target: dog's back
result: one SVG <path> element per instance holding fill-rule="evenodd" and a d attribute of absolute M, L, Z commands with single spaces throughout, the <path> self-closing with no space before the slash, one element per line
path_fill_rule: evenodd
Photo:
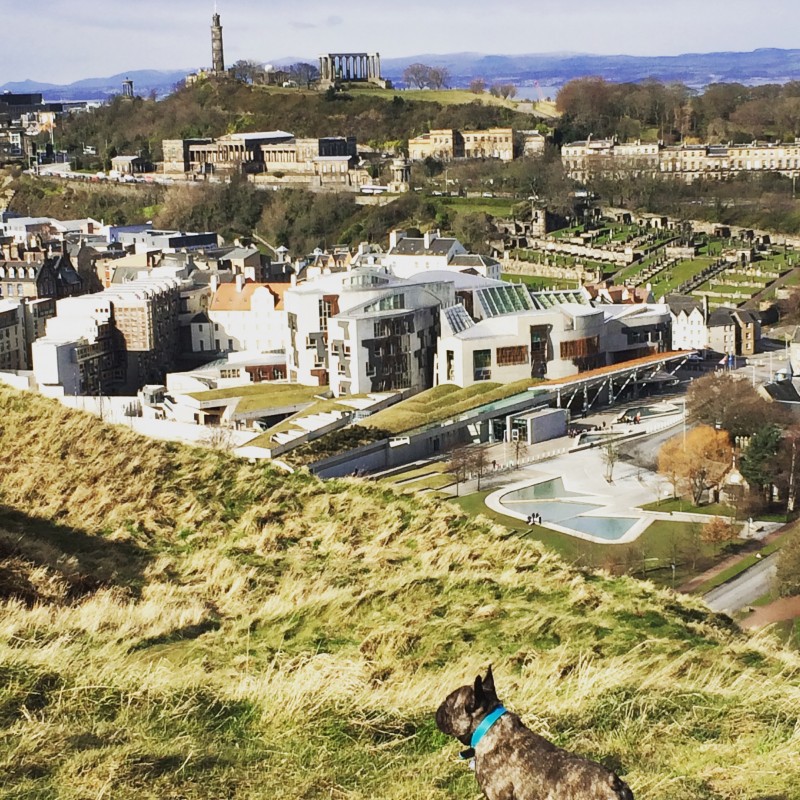
<path fill-rule="evenodd" d="M 602 765 L 557 747 L 528 729 L 514 713 L 506 713 L 487 734 L 482 745 L 476 753 L 476 777 L 487 798 L 493 800 L 633 800 L 633 794 L 627 785 L 615 774 Z"/>

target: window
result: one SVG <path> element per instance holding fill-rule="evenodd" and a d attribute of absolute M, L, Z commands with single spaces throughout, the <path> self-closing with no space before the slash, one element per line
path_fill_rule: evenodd
<path fill-rule="evenodd" d="M 473 356 L 473 376 L 476 381 L 491 379 L 491 350 L 482 350 L 474 351 Z"/>
<path fill-rule="evenodd" d="M 498 366 L 507 366 L 524 364 L 528 363 L 529 354 L 527 346 L 515 346 L 511 347 L 497 348 L 497 362 Z"/>
<path fill-rule="evenodd" d="M 561 343 L 561 359 L 573 359 L 596 355 L 599 351 L 599 337 L 595 336 Z"/>
<path fill-rule="evenodd" d="M 327 331 L 328 327 L 328 320 L 331 315 L 331 303 L 324 299 L 320 299 L 318 305 L 321 331 Z"/>
<path fill-rule="evenodd" d="M 390 310 L 405 309 L 405 298 L 403 294 L 398 294 L 381 298 L 377 301 L 365 307 L 365 312 L 384 311 Z"/>

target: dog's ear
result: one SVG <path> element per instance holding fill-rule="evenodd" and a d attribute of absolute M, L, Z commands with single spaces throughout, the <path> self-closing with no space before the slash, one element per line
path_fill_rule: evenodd
<path fill-rule="evenodd" d="M 482 706 L 484 698 L 483 682 L 481 677 L 479 674 L 475 679 L 473 690 L 473 697 L 472 702 L 467 702 L 465 710 L 469 713 L 472 713 Z"/>
<path fill-rule="evenodd" d="M 483 691 L 486 696 L 490 696 L 494 699 L 497 699 L 491 664 L 489 666 L 486 675 L 482 681 L 482 685 Z"/>

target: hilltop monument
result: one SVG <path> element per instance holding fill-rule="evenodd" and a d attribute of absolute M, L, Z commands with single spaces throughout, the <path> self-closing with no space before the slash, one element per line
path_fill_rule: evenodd
<path fill-rule="evenodd" d="M 225 73 L 223 42 L 223 30 L 220 20 L 220 16 L 215 7 L 215 10 L 212 19 L 211 35 L 212 51 L 212 65 L 211 74 L 216 77 L 223 77 Z"/>

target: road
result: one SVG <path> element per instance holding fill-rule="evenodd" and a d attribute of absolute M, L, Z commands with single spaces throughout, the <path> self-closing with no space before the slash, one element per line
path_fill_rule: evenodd
<path fill-rule="evenodd" d="M 714 611 L 732 614 L 751 604 L 769 592 L 771 585 L 776 573 L 779 553 L 773 553 L 743 573 L 735 579 L 713 590 L 704 596 L 704 601 Z"/>

